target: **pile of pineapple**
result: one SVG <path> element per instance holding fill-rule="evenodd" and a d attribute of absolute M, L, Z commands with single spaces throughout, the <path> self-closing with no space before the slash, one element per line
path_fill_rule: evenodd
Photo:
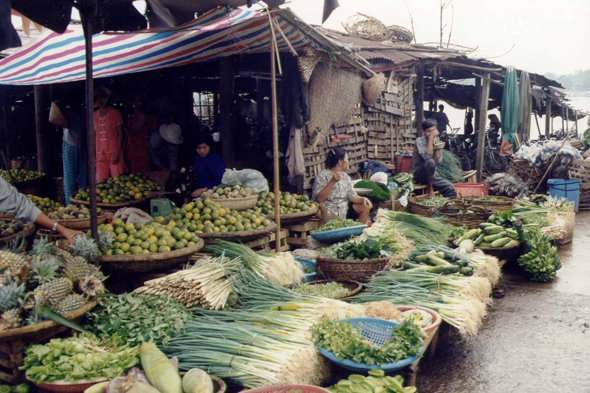
<path fill-rule="evenodd" d="M 56 220 L 61 220 L 84 219 L 90 219 L 90 212 L 88 208 L 84 206 L 79 206 L 72 204 L 65 207 L 60 207 L 55 211 L 48 214 L 49 218 Z M 98 213 L 100 213 L 102 209 L 97 208 Z"/>
<path fill-rule="evenodd" d="M 258 195 L 257 192 L 249 187 L 243 188 L 241 184 L 226 183 L 219 186 L 214 187 L 210 190 L 206 190 L 202 195 L 202 198 L 221 199 L 244 198 Z"/>
<path fill-rule="evenodd" d="M 76 310 L 85 304 L 93 297 L 105 291 L 103 282 L 105 278 L 99 268 L 89 262 L 98 256 L 98 247 L 92 239 L 85 236 L 76 236 L 74 243 L 68 251 L 56 247 L 46 239 L 37 239 L 28 255 L 20 253 L 25 242 L 19 241 L 11 243 L 9 250 L 0 250 L 0 331 L 21 327 L 39 322 L 43 319 L 39 311 L 39 306 L 44 306 L 60 314 L 64 315 Z"/>

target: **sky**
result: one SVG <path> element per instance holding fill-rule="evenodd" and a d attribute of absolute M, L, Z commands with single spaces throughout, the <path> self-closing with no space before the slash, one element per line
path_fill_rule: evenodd
<path fill-rule="evenodd" d="M 550 72 L 558 74 L 567 74 L 590 68 L 590 0 L 452 0 L 452 5 L 447 8 L 443 16 L 449 32 L 454 8 L 454 16 L 451 43 L 477 49 L 474 56 L 483 57 L 505 66 L 510 65 L 532 72 L 543 74 Z M 339 0 L 340 6 L 322 26 L 343 31 L 342 24 L 350 16 L 360 12 L 377 18 L 387 25 L 394 24 L 403 26 L 411 30 L 410 12 L 414 22 L 414 28 L 418 43 L 439 42 L 440 0 Z M 321 25 L 323 0 L 292 0 L 287 6 L 308 23 Z"/>

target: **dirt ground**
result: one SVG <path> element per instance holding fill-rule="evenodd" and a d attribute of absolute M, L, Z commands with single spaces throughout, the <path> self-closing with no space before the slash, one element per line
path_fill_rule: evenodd
<path fill-rule="evenodd" d="M 506 293 L 504 298 L 495 300 L 478 335 L 467 342 L 451 330 L 446 331 L 440 339 L 435 357 L 432 361 L 422 363 L 417 385 L 420 393 L 451 393 L 566 392 L 577 393 L 590 392 L 590 212 L 581 212 L 577 214 L 573 243 L 560 247 L 562 267 L 554 283 L 541 284 L 527 281 L 514 266 L 506 266 L 501 284 Z"/>

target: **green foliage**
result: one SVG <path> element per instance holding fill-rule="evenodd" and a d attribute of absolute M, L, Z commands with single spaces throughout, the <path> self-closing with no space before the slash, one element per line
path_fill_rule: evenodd
<path fill-rule="evenodd" d="M 365 180 L 362 180 L 355 184 L 354 188 L 367 188 L 372 190 L 368 197 L 370 199 L 378 202 L 388 200 L 390 199 L 390 193 L 388 187 L 382 183 Z"/>
<path fill-rule="evenodd" d="M 325 320 L 312 327 L 312 336 L 315 344 L 331 352 L 340 359 L 348 359 L 356 362 L 371 365 L 382 365 L 399 361 L 411 356 L 418 355 L 422 346 L 425 334 L 420 327 L 410 320 L 406 320 L 394 328 L 391 339 L 380 346 L 374 344 L 364 337 L 359 329 L 344 321 Z"/>

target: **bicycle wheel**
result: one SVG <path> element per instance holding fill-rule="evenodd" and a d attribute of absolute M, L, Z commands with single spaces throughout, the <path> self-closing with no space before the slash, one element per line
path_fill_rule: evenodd
<path fill-rule="evenodd" d="M 490 174 L 500 173 L 505 171 L 507 163 L 505 157 L 500 154 L 498 150 L 492 150 L 488 149 L 485 153 L 484 158 L 484 169 Z"/>

